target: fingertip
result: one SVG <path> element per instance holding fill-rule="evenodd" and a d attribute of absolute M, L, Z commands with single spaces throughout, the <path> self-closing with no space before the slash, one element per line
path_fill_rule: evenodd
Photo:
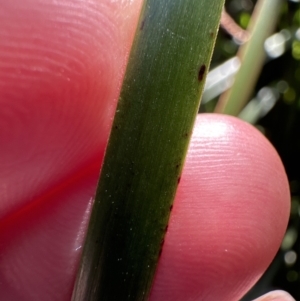
<path fill-rule="evenodd" d="M 284 291 L 280 290 L 276 290 L 268 293 L 252 301 L 295 301 L 295 300 L 291 295 Z"/>
<path fill-rule="evenodd" d="M 89 165 L 97 164 L 99 169 L 107 141 L 120 87 L 139 14 L 140 0 L 113 1 L 109 0 L 74 1 L 70 0 L 55 1 L 41 0 L 13 0 L 1 2 L 0 17 L 0 59 L 1 63 L 0 74 L 0 139 L 1 143 L 0 154 L 0 179 L 4 184 L 0 193 L 2 197 L 0 204 L 0 218 L 5 217 L 27 205 L 33 199 L 37 198 L 53 189 Z"/>
<path fill-rule="evenodd" d="M 241 298 L 259 278 L 270 263 L 279 247 L 286 228 L 289 216 L 290 201 L 288 181 L 280 158 L 266 138 L 253 127 L 236 118 L 214 114 L 203 114 L 198 117 L 192 138 L 181 180 L 176 196 L 162 254 L 160 260 L 152 293 L 152 300 L 226 300 L 230 301 Z"/>

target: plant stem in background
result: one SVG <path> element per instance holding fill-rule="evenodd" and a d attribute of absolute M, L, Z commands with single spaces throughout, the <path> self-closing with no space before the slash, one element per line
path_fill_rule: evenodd
<path fill-rule="evenodd" d="M 231 17 L 226 11 L 224 8 L 222 12 L 220 24 L 223 29 L 226 30 L 228 34 L 229 34 L 241 43 L 245 43 L 249 38 L 249 32 L 243 29 L 237 24 L 235 22 Z"/>
<path fill-rule="evenodd" d="M 237 55 L 240 60 L 241 66 L 237 74 L 236 74 L 234 83 L 229 90 L 222 94 L 216 107 L 215 112 L 237 116 L 242 109 L 249 100 L 253 93 L 254 88 L 266 57 L 264 46 L 264 42 L 272 33 L 278 21 L 283 0 L 258 0 L 248 28 L 250 38 L 245 44 L 241 46 Z"/>
<path fill-rule="evenodd" d="M 218 28 L 223 2 L 219 0 L 149 0 L 144 2 L 124 79 L 100 177 L 82 256 L 80 267 L 73 294 L 72 301 L 106 301 L 147 300 L 162 247 L 171 209 L 196 115 Z"/>

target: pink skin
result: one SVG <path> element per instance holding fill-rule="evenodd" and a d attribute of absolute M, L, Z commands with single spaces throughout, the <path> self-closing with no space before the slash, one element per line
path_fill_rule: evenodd
<path fill-rule="evenodd" d="M 0 171 L 0 284 L 1 300 L 10 301 L 69 301 L 70 297 L 95 187 L 121 83 L 141 4 L 141 0 L 59 0 L 9 0 L 0 4 Z M 252 127 L 234 118 L 218 115 L 202 115 L 197 121 L 183 174 L 176 197 L 166 238 L 150 298 L 151 301 L 238 300 L 258 279 L 272 260 L 281 242 L 289 217 L 289 192 L 287 179 L 280 159 L 272 147 L 262 135 Z M 285 296 L 278 300 L 291 300 Z"/>

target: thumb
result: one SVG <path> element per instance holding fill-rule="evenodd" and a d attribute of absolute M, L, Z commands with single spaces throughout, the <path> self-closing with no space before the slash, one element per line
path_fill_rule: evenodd
<path fill-rule="evenodd" d="M 0 158 L 0 181 L 5 184 L 5 192 L 1 194 L 0 211 L 0 219 L 7 216 L 25 206 L 32 200 L 39 197 L 86 166 L 96 162 L 99 168 L 108 136 L 121 82 L 139 14 L 140 0 L 130 1 L 92 0 L 88 1 L 68 0 L 57 1 L 39 0 L 13 0 L 0 2 L 0 118 L 0 139 L 1 143 Z"/>

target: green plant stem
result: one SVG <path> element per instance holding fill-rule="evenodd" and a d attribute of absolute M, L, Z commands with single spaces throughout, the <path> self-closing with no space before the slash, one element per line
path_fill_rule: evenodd
<path fill-rule="evenodd" d="M 280 10 L 282 6 L 283 0 L 259 0 L 257 3 L 248 28 L 250 39 L 245 44 L 241 46 L 237 55 L 240 58 L 241 66 L 235 77 L 235 80 L 232 86 L 229 90 L 222 94 L 216 107 L 215 112 L 237 116 L 242 109 L 252 96 L 254 88 L 263 65 L 265 61 L 266 56 L 264 48 L 264 42 L 272 33 L 278 21 Z"/>
<path fill-rule="evenodd" d="M 82 256 L 81 263 L 73 294 L 72 301 L 106 301 L 147 300 L 162 247 L 171 209 L 196 115 L 218 28 L 223 2 L 219 0 L 149 0 L 144 2 L 125 76 L 100 177 Z"/>

